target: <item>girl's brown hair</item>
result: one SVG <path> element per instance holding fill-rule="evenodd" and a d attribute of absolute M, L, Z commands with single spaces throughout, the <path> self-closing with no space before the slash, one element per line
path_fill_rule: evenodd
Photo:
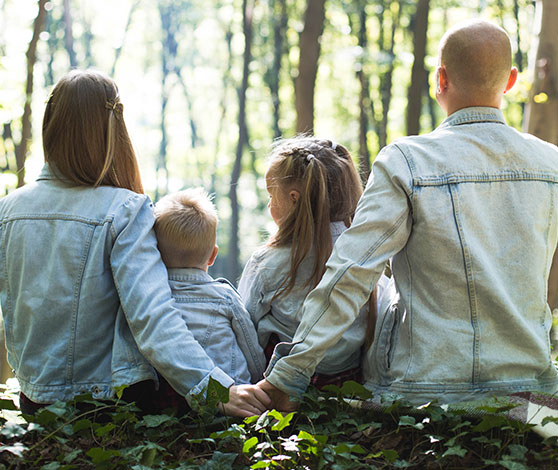
<path fill-rule="evenodd" d="M 348 150 L 343 146 L 328 140 L 323 140 L 312 137 L 302 136 L 279 141 L 272 150 L 270 165 L 266 177 L 272 181 L 274 186 L 281 188 L 296 188 L 300 196 L 286 217 L 281 221 L 277 233 L 269 242 L 270 246 L 291 246 L 291 255 L 289 275 L 275 297 L 288 294 L 295 287 L 297 271 L 304 259 L 313 249 L 314 261 L 312 273 L 305 286 L 316 287 L 325 270 L 325 264 L 332 251 L 332 242 L 330 222 L 343 221 L 347 227 L 351 224 L 358 201 L 362 193 L 362 185 Z"/>
<path fill-rule="evenodd" d="M 74 70 L 63 77 L 56 85 L 47 103 L 43 121 L 43 145 L 45 161 L 54 165 L 56 169 L 65 179 L 80 185 L 96 186 L 103 185 L 124 188 L 143 194 L 143 189 L 136 157 L 123 118 L 123 106 L 120 102 L 117 87 L 113 80 L 100 72 L 88 70 L 84 71 Z"/>

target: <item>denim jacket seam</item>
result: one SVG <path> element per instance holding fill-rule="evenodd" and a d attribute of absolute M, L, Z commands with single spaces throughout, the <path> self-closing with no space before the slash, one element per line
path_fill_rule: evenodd
<path fill-rule="evenodd" d="M 10 312 L 13 312 L 13 304 L 12 297 L 8 280 L 9 280 L 6 259 L 7 261 L 6 250 L 6 243 L 1 243 L 2 252 L 2 256 L 4 261 L 3 266 L 6 289 L 7 300 L 9 307 Z M 5 334 L 11 338 L 12 345 L 14 342 L 11 324 L 9 327 L 5 329 Z M 5 229 L 4 221 L 3 220 L 0 226 L 0 241 L 2 241 L 3 233 Z M 15 357 L 15 361 L 18 365 L 20 360 L 14 349 L 11 354 Z M 5 312 L 2 315 L 4 322 L 6 318 Z"/>
<path fill-rule="evenodd" d="M 475 283 L 469 250 L 462 227 L 460 216 L 460 207 L 459 196 L 457 192 L 456 185 L 448 185 L 453 208 L 454 218 L 458 235 L 460 240 L 468 291 L 469 303 L 471 318 L 471 325 L 473 329 L 473 358 L 472 384 L 475 385 L 480 381 L 480 351 L 481 343 L 479 322 L 478 315 L 478 309 L 476 303 L 476 290 Z"/>
<path fill-rule="evenodd" d="M 75 345 L 77 338 L 76 332 L 79 313 L 81 288 L 85 265 L 87 261 L 92 238 L 94 234 L 94 229 L 91 229 L 89 235 L 85 241 L 85 246 L 84 246 L 74 287 L 74 299 L 72 309 L 72 320 L 70 330 L 70 343 L 68 346 L 68 351 L 66 377 L 66 381 L 73 382 L 73 364 L 75 349 Z"/>
<path fill-rule="evenodd" d="M 246 358 L 253 366 L 254 364 L 257 368 L 259 361 L 256 353 L 255 355 L 256 346 L 251 340 L 247 332 L 247 326 L 243 315 L 240 315 L 241 309 L 236 303 L 231 306 L 231 320 L 236 320 L 238 323 L 242 332 L 242 341 L 247 344 L 250 355 L 250 359 Z M 240 342 L 235 332 L 235 336 L 237 343 Z M 248 318 L 250 315 L 248 312 Z M 249 366 L 249 370 L 251 369 Z"/>

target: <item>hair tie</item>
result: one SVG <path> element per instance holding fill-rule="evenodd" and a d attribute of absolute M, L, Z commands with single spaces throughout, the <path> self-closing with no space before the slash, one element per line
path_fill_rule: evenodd
<path fill-rule="evenodd" d="M 313 160 L 314 158 L 315 160 L 315 156 L 312 154 L 308 154 L 306 157 L 307 162 L 309 162 Z"/>
<path fill-rule="evenodd" d="M 123 108 L 123 106 L 118 97 L 116 97 L 116 98 L 108 100 L 105 104 L 105 108 L 112 111 L 116 114 L 122 114 Z"/>

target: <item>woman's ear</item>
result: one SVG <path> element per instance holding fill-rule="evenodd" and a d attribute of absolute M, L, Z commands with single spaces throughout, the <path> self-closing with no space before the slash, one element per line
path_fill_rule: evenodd
<path fill-rule="evenodd" d="M 300 196 L 300 195 L 299 191 L 292 189 L 289 193 L 290 198 L 293 205 L 295 205 L 297 202 Z"/>

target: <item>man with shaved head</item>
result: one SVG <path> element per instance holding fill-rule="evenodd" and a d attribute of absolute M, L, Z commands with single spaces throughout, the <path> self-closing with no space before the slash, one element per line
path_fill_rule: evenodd
<path fill-rule="evenodd" d="M 551 359 L 549 337 L 551 314 L 547 301 L 547 282 L 558 239 L 558 148 L 506 125 L 500 106 L 504 94 L 516 83 L 517 71 L 511 64 L 510 40 L 504 30 L 491 23 L 479 20 L 458 24 L 444 35 L 440 48 L 440 60 L 436 72 L 436 98 L 448 117 L 430 134 L 403 138 L 385 147 L 374 161 L 373 173 L 358 206 L 353 223 L 337 241 L 321 282 L 308 296 L 302 309 L 302 321 L 292 343 L 279 343 L 264 381 L 258 384 L 274 398 L 274 406 L 288 410 L 295 405 L 288 399 L 302 395 L 314 370 L 328 348 L 336 343 L 355 318 L 376 284 L 387 260 L 391 260 L 392 281 L 381 297 L 373 344 L 365 354 L 366 386 L 378 395 L 387 391 L 417 403 L 438 399 L 445 403 L 523 391 L 557 392 L 558 375 Z"/>

